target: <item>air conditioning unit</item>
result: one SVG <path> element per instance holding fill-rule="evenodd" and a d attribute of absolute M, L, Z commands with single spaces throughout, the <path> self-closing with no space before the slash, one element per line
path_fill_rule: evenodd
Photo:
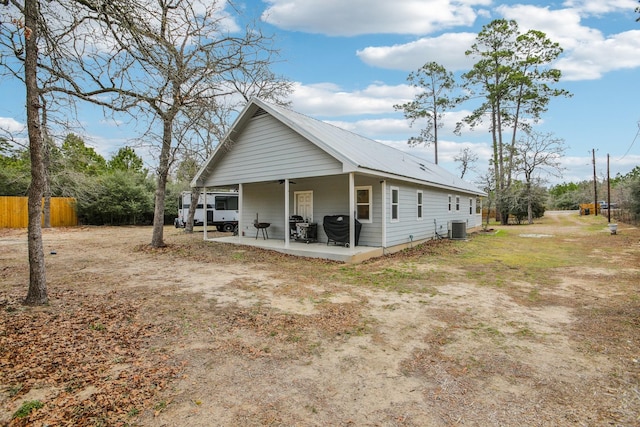
<path fill-rule="evenodd" d="M 456 221 L 451 221 L 450 238 L 454 240 L 463 240 L 467 238 L 466 227 L 466 221 L 462 220 L 454 220 Z"/>

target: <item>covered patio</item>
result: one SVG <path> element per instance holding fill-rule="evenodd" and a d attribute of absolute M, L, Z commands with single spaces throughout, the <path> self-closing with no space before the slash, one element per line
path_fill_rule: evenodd
<path fill-rule="evenodd" d="M 368 259 L 380 256 L 384 254 L 383 248 L 379 247 L 368 247 L 364 246 L 348 247 L 323 243 L 316 243 L 290 242 L 286 246 L 284 240 L 278 239 L 263 239 L 261 235 L 257 239 L 253 236 L 225 236 L 223 237 L 209 238 L 205 237 L 206 241 L 218 242 L 257 247 L 291 255 L 314 258 L 321 258 L 348 263 L 358 263 Z"/>

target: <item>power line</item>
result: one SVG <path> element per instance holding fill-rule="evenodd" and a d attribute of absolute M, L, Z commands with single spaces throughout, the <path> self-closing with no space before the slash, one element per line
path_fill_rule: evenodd
<path fill-rule="evenodd" d="M 625 153 L 618 161 L 620 161 L 622 160 L 628 155 L 636 141 L 640 135 L 640 119 L 638 122 L 638 130 L 630 145 L 628 149 Z"/>

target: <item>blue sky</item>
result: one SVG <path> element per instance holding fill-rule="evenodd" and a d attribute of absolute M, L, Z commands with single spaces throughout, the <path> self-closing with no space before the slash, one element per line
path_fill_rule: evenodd
<path fill-rule="evenodd" d="M 640 23 L 636 22 L 636 0 L 497 1 L 481 0 L 249 0 L 240 3 L 249 17 L 258 17 L 266 32 L 275 34 L 281 59 L 274 70 L 294 82 L 296 89 L 291 97 L 292 109 L 404 150 L 409 150 L 406 139 L 419 133 L 392 106 L 413 99 L 414 93 L 406 84 L 407 74 L 434 60 L 458 75 L 468 70 L 474 61 L 464 55 L 482 26 L 497 18 L 515 19 L 522 33 L 530 29 L 543 30 L 552 41 L 559 42 L 565 51 L 554 66 L 563 72 L 563 79 L 558 86 L 571 92 L 574 97 L 553 100 L 536 130 L 564 140 L 568 150 L 562 160 L 565 170 L 562 178 L 551 178 L 550 183 L 589 180 L 593 175 L 590 150 L 596 149 L 596 172 L 599 178 L 606 177 L 606 156 L 610 155 L 611 175 L 627 173 L 640 163 L 640 91 L 638 84 L 640 73 Z M 453 158 L 466 146 L 480 157 L 476 165 L 479 174 L 486 171 L 491 148 L 489 132 L 479 129 L 454 136 L 453 127 L 473 106 L 462 104 L 446 117 L 439 144 L 439 164 L 458 174 Z M 101 116 L 101 110 L 83 109 L 82 122 L 85 128 L 78 132 L 103 155 L 108 156 L 135 137 L 134 130 L 124 125 L 115 127 Z M 0 128 L 16 128 L 24 123 L 23 102 L 15 102 L 14 90 L 4 80 L 0 85 Z M 410 149 L 412 153 L 432 162 L 433 146 Z M 473 181 L 474 174 L 465 177 Z"/>

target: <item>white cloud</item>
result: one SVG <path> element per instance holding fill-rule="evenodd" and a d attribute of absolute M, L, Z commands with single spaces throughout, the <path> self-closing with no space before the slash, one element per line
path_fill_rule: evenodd
<path fill-rule="evenodd" d="M 606 13 L 628 10 L 633 10 L 637 5 L 636 0 L 567 0 L 562 4 L 566 7 L 578 10 L 582 13 L 598 15 Z"/>
<path fill-rule="evenodd" d="M 533 6 L 517 5 L 515 6 L 501 6 L 496 9 L 507 19 L 513 19 L 517 21 L 522 32 L 531 29 L 543 31 L 553 42 L 558 42 L 565 52 L 554 66 L 563 71 L 563 80 L 582 80 L 597 79 L 607 72 L 622 69 L 640 67 L 640 30 L 633 30 L 615 34 L 605 37 L 600 30 L 581 25 L 580 9 L 569 9 L 551 10 Z M 627 3 L 624 1 L 608 1 L 605 6 L 607 11 L 613 11 L 615 4 Z M 577 6 L 586 7 L 597 2 L 581 1 L 575 1 Z"/>
<path fill-rule="evenodd" d="M 471 59 L 466 57 L 465 52 L 472 45 L 477 33 L 462 32 L 464 33 L 449 33 L 433 38 L 423 38 L 409 43 L 390 46 L 370 47 L 357 51 L 357 56 L 366 64 L 383 68 L 409 71 L 416 70 L 426 63 L 435 61 L 451 71 L 469 69 L 473 63 Z"/>
<path fill-rule="evenodd" d="M 519 5 L 511 6 L 503 5 L 495 9 L 506 19 L 517 21 L 520 31 L 523 32 L 533 29 L 544 32 L 552 41 L 559 43 L 562 48 L 566 50 L 570 50 L 582 44 L 588 43 L 592 41 L 602 39 L 602 34 L 599 30 L 587 27 L 581 24 L 581 18 L 579 12 L 574 9 L 567 9 L 551 10 L 547 7 L 540 7 L 528 5 Z"/>
<path fill-rule="evenodd" d="M 382 84 L 373 84 L 364 89 L 351 92 L 344 91 L 339 86 L 328 83 L 305 85 L 298 83 L 295 86 L 295 91 L 291 98 L 295 110 L 305 114 L 320 116 L 324 115 L 332 117 L 350 115 L 385 114 L 394 112 L 393 105 L 405 102 L 413 97 L 413 93 L 407 85 L 389 86 Z"/>
<path fill-rule="evenodd" d="M 618 34 L 614 36 L 579 46 L 558 61 L 556 67 L 563 71 L 564 80 L 578 80 L 597 79 L 607 72 L 623 69 L 628 69 L 640 67 L 640 30 L 634 30 Z"/>
<path fill-rule="evenodd" d="M 471 26 L 478 15 L 473 6 L 489 6 L 492 0 L 349 0 L 268 0 L 269 5 L 262 16 L 263 20 L 282 29 L 335 36 L 351 36 L 365 34 L 427 34 L 438 30 L 460 26 Z"/>
<path fill-rule="evenodd" d="M 22 132 L 26 130 L 26 125 L 12 118 L 8 117 L 0 117 L 0 131 L 7 132 L 11 134 L 18 133 Z"/>

